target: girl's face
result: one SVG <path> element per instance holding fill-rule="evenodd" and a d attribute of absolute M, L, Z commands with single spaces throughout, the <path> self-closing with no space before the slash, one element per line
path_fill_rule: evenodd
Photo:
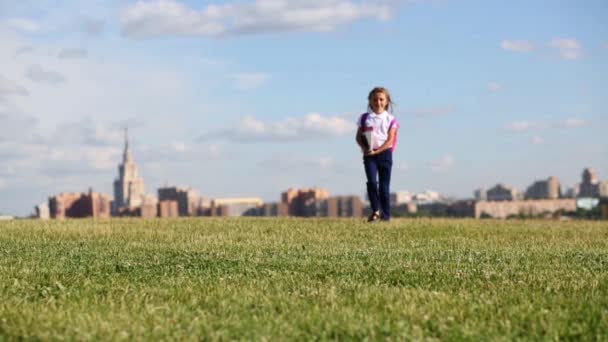
<path fill-rule="evenodd" d="M 377 92 L 372 95 L 372 96 L 370 100 L 370 104 L 369 104 L 371 108 L 375 113 L 379 114 L 383 113 L 386 109 L 388 105 L 388 99 L 386 94 L 382 92 Z"/>

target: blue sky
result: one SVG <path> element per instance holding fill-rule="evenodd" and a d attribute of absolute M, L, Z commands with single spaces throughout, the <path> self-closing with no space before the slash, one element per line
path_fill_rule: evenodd
<path fill-rule="evenodd" d="M 250 0 L 210 1 L 163 0 L 143 1 L 0 1 L 0 213 L 25 215 L 49 196 L 61 192 L 95 190 L 110 194 L 122 147 L 122 127 L 129 126 L 134 155 L 151 195 L 163 184 L 192 186 L 207 198 L 240 196 L 276 201 L 286 188 L 318 186 L 329 189 L 331 194 L 363 194 L 365 182 L 359 152 L 353 140 L 356 117 L 366 109 L 366 93 L 377 84 L 389 88 L 397 104 L 395 114 L 402 124 L 394 164 L 392 190 L 435 190 L 449 196 L 470 197 L 473 189 L 502 182 L 523 189 L 534 181 L 555 175 L 566 188 L 579 181 L 583 167 L 594 167 L 602 180 L 608 178 L 608 32 L 608 4 L 604 1 L 363 1 L 337 0 L 315 1 Z"/>

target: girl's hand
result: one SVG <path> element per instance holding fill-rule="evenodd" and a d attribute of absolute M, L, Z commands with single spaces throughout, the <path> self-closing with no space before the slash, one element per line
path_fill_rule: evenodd
<path fill-rule="evenodd" d="M 364 150 L 364 155 L 367 156 L 372 156 L 377 154 L 377 152 L 376 151 L 372 151 L 366 150 L 365 152 Z"/>

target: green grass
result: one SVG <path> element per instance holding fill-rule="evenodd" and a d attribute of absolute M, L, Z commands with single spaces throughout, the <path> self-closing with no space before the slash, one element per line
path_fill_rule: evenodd
<path fill-rule="evenodd" d="M 606 340 L 608 335 L 608 222 L 428 220 L 394 220 L 390 223 L 366 224 L 359 220 L 299 219 L 226 219 L 196 218 L 165 220 L 77 220 L 60 222 L 20 221 L 0 222 L 0 341 L 21 339 L 170 340 L 287 339 L 312 340 L 391 339 L 491 340 L 538 339 Z"/>

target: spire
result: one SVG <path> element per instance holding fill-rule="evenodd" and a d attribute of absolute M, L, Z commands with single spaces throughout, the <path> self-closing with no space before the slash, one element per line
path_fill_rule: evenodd
<path fill-rule="evenodd" d="M 124 163 L 133 161 L 132 160 L 132 156 L 131 153 L 129 149 L 128 138 L 128 127 L 125 127 L 125 143 L 123 155 L 123 161 Z"/>

